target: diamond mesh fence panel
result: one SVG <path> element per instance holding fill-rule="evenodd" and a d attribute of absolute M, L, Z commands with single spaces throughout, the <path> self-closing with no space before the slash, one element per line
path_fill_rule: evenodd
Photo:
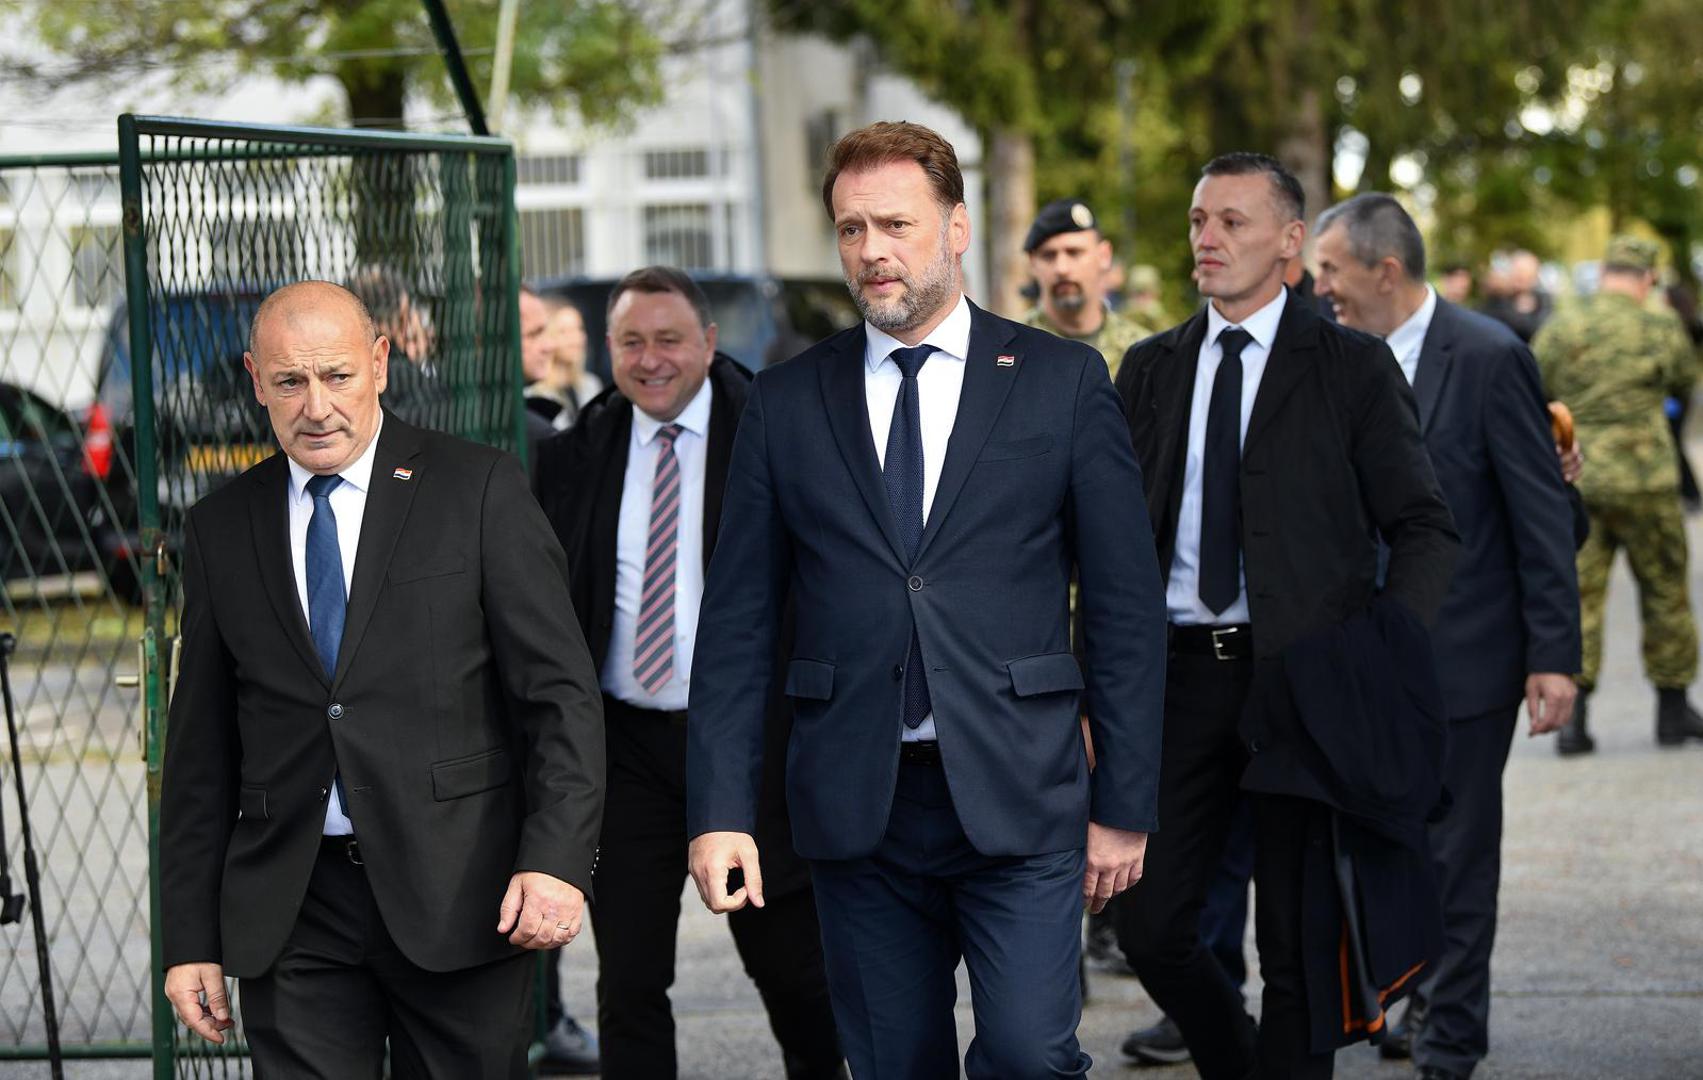
<path fill-rule="evenodd" d="M 10 664 L 22 769 L 42 878 L 42 898 L 62 1040 L 71 1048 L 130 1043 L 146 1053 L 151 1039 L 147 795 L 137 690 L 118 687 L 117 678 L 136 674 L 144 614 L 137 604 L 134 480 L 127 446 L 116 442 L 100 391 L 114 348 L 111 329 L 123 295 L 119 178 L 116 157 L 69 156 L 57 159 L 0 159 L 0 579 L 0 628 L 17 636 Z M 21 923 L 0 927 L 0 1057 L 40 1053 L 46 1032 L 28 913 Z M 23 890 L 19 813 L 10 754 L 5 752 L 0 790 L 12 881 Z"/>
<path fill-rule="evenodd" d="M 256 403 L 242 357 L 252 316 L 263 297 L 285 283 L 309 278 L 339 282 L 361 296 L 392 346 L 384 405 L 407 421 L 518 451 L 522 441 L 511 148 L 500 140 L 269 128 L 128 117 L 119 122 L 126 186 L 136 228 L 125 235 L 129 273 L 125 338 L 141 333 L 148 347 L 132 351 L 132 383 L 147 407 L 122 411 L 137 452 L 142 549 L 165 556 L 139 562 L 153 640 L 168 643 L 179 599 L 174 560 L 187 509 L 204 495 L 278 449 L 264 410 Z M 178 1076 L 224 1075 L 244 1070 L 240 1057 L 211 1051 L 179 1026 L 172 1032 Z M 151 735 L 163 730 L 170 648 L 150 649 L 148 709 Z M 150 739 L 150 763 L 157 763 L 158 740 Z"/>
<path fill-rule="evenodd" d="M 384 405 L 406 420 L 514 450 L 522 448 L 511 149 L 499 140 L 267 128 L 126 117 L 120 124 L 122 154 L 0 160 L 0 627 L 19 641 L 11 663 L 25 792 L 37 848 L 59 1026 L 68 1055 L 154 1054 L 156 1075 L 240 1076 L 247 1066 L 238 1054 L 211 1054 L 154 1005 L 157 973 L 150 933 L 151 825 L 179 602 L 174 560 L 186 510 L 199 498 L 277 449 L 242 363 L 250 319 L 265 293 L 290 281 L 313 278 L 343 283 L 362 297 L 393 346 Z M 0 1059 L 43 1055 L 46 1032 L 29 919 L 0 928 Z M 21 890 L 24 875 L 9 754 L 1 784 L 10 874 Z"/>

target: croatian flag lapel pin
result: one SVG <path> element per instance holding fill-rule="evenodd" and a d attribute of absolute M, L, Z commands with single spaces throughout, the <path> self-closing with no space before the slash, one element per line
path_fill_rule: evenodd
<path fill-rule="evenodd" d="M 412 475 L 412 469 L 404 467 L 398 467 L 393 472 L 393 478 L 401 480 L 409 480 Z"/>

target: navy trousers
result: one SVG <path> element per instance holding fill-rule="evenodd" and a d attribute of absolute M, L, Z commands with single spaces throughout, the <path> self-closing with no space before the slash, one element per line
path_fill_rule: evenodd
<path fill-rule="evenodd" d="M 812 861 L 811 870 L 822 931 L 829 986 L 841 1042 L 855 1080 L 957 1080 L 959 1065 L 955 1022 L 956 968 L 962 958 L 969 973 L 976 1032 L 964 1061 L 965 1076 L 1006 1080 L 1084 1076 L 1091 1063 L 1075 1037 L 1082 1007 L 1078 974 L 1084 848 L 1024 857 L 988 857 L 977 852 L 963 833 L 940 765 L 903 763 L 885 837 L 873 855 L 851 861 Z"/>

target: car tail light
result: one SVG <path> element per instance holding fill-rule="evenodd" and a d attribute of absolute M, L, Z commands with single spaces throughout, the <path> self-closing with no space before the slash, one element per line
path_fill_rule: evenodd
<path fill-rule="evenodd" d="M 100 480 L 107 480 L 111 469 L 113 452 L 113 433 L 108 411 L 104 403 L 96 402 L 90 408 L 87 415 L 83 445 L 83 465 L 85 473 Z"/>

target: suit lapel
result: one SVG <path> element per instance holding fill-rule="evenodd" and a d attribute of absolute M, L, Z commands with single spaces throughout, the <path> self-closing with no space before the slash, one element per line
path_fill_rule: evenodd
<path fill-rule="evenodd" d="M 867 335 L 861 324 L 855 332 L 846 334 L 840 339 L 837 351 L 825 358 L 819 367 L 825 406 L 831 429 L 849 471 L 873 518 L 902 566 L 908 564 L 904 544 L 892 514 L 871 433 L 865 386 L 865 354 Z"/>
<path fill-rule="evenodd" d="M 1256 396 L 1242 448 L 1243 459 L 1312 367 L 1316 350 L 1318 317 L 1303 298 L 1291 291 L 1285 302 L 1282 315 Z"/>
<path fill-rule="evenodd" d="M 1444 384 L 1452 367 L 1454 342 L 1451 311 L 1446 303 L 1439 299 L 1423 342 L 1413 387 L 1418 407 L 1421 434 L 1428 433 L 1434 417 Z"/>
<path fill-rule="evenodd" d="M 1162 555 L 1173 547 L 1184 484 L 1184 467 L 1194 388 L 1200 351 L 1206 333 L 1207 319 L 1204 308 L 1183 327 L 1172 354 L 1154 367 L 1150 429 L 1144 436 L 1153 440 L 1154 484 L 1161 485 L 1150 505 L 1160 524 L 1160 545 Z M 1169 564 L 1167 559 L 1163 568 L 1168 578 Z"/>
<path fill-rule="evenodd" d="M 397 467 L 414 458 L 421 450 L 420 433 L 387 412 L 375 454 L 364 513 L 333 689 L 342 681 L 359 646 L 372 615 L 397 541 L 417 490 L 426 479 L 417 467 L 410 479 L 400 479 L 393 475 Z"/>
<path fill-rule="evenodd" d="M 281 452 L 274 455 L 251 477 L 253 484 L 250 495 L 251 522 L 261 582 L 281 626 L 307 666 L 323 683 L 326 679 L 298 593 L 290 551 L 288 514 L 289 472 L 286 455 Z"/>
<path fill-rule="evenodd" d="M 740 416 L 739 410 L 724 384 L 716 379 L 716 372 L 713 366 L 710 375 L 712 387 L 711 413 L 706 442 L 705 474 L 703 494 L 703 532 L 702 555 L 706 572 L 713 552 L 718 533 L 727 473 L 730 467 L 732 447 Z"/>
<path fill-rule="evenodd" d="M 1014 327 L 970 304 L 972 325 L 959 404 L 937 486 L 917 553 L 919 561 L 942 528 L 985 443 L 1022 368 L 1024 357 L 1013 352 L 998 354 L 1014 337 Z M 1010 364 L 998 366 L 996 354 L 1008 356 Z"/>

